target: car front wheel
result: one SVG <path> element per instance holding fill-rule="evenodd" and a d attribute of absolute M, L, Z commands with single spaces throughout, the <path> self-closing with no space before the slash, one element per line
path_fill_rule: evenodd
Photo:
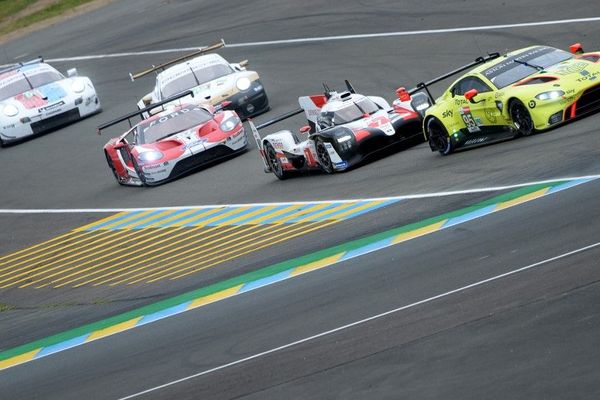
<path fill-rule="evenodd" d="M 517 131 L 519 136 L 529 136 L 535 132 L 534 124 L 530 114 L 524 104 L 517 100 L 516 100 L 511 103 L 510 110 L 510 115 L 513 121 L 514 126 Z"/>
<path fill-rule="evenodd" d="M 325 172 L 330 174 L 334 172 L 333 164 L 329 155 L 328 149 L 325 144 L 321 138 L 317 138 L 315 141 L 315 145 L 318 161 L 321 167 Z"/>
<path fill-rule="evenodd" d="M 445 128 L 439 120 L 432 118 L 427 123 L 428 138 L 430 146 L 433 150 L 437 150 L 441 155 L 448 155 L 452 153 L 454 149 L 454 145 Z"/>

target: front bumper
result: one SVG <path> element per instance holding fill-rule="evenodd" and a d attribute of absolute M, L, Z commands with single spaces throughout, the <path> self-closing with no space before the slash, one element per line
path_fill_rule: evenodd
<path fill-rule="evenodd" d="M 260 80 L 255 80 L 247 90 L 238 92 L 225 100 L 232 102 L 231 107 L 238 114 L 240 118 L 245 119 L 261 114 L 269 110 L 269 101 L 265 90 Z"/>
<path fill-rule="evenodd" d="M 5 143 L 16 142 L 28 136 L 39 134 L 59 128 L 101 111 L 101 106 L 98 98 L 95 93 L 82 96 L 69 103 L 63 105 L 58 112 L 51 115 L 31 115 L 27 116 L 19 115 L 4 122 L 0 126 L 0 138 Z"/>

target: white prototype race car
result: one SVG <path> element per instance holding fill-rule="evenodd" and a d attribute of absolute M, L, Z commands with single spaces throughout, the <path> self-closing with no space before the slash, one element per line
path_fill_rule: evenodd
<path fill-rule="evenodd" d="M 157 74 L 154 90 L 142 98 L 138 103 L 138 108 L 141 109 L 189 90 L 193 92 L 195 98 L 204 100 L 215 106 L 226 101 L 232 103 L 227 107 L 235 112 L 243 119 L 260 114 L 269 110 L 268 97 L 257 72 L 246 70 L 249 61 L 245 60 L 238 63 L 230 63 L 218 54 L 205 54 L 211 51 L 224 47 L 226 43 L 222 40 L 217 43 L 190 54 L 138 73 L 129 75 L 132 81 L 155 71 L 162 71 Z M 188 102 L 189 98 L 178 99 L 178 104 Z"/>
<path fill-rule="evenodd" d="M 339 93 L 325 86 L 325 95 L 302 96 L 298 99 L 300 108 L 256 126 L 249 120 L 250 126 L 265 167 L 265 172 L 272 172 L 280 179 L 286 179 L 293 171 L 312 170 L 321 170 L 327 173 L 345 170 L 360 163 L 370 154 L 411 138 L 419 139 L 422 135 L 421 130 L 422 112 L 428 106 L 426 96 L 418 96 L 407 99 L 403 96 L 393 103 L 393 107 L 383 98 L 376 96 L 367 96 L 356 93 L 351 84 L 346 80 L 347 90 Z M 260 137 L 259 130 L 302 112 L 306 115 L 309 124 L 301 128 L 300 132 L 308 135 L 304 141 L 297 134 L 289 130 L 283 130 Z M 404 87 L 397 92 L 399 96 L 403 93 Z"/>
<path fill-rule="evenodd" d="M 45 63 L 41 57 L 28 62 L 16 64 L 0 70 L 0 145 L 18 141 L 26 137 L 54 129 L 101 111 L 101 105 L 91 80 L 86 77 L 78 76 L 75 68 L 68 70 L 66 77 L 50 65 Z"/>

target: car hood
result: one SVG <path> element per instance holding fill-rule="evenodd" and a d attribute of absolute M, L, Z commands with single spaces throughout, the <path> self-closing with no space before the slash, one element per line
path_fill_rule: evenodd
<path fill-rule="evenodd" d="M 1 106 L 11 104 L 22 110 L 31 110 L 40 108 L 57 102 L 69 96 L 70 86 L 72 83 L 70 79 L 64 79 L 64 80 L 53 82 L 22 93 L 7 99 L 2 100 L 0 103 Z"/>
<path fill-rule="evenodd" d="M 549 67 L 543 71 L 537 72 L 518 82 L 512 86 L 547 87 L 550 91 L 552 88 L 563 87 L 572 88 L 592 86 L 600 83 L 600 64 L 580 59 L 573 58 L 562 62 Z"/>

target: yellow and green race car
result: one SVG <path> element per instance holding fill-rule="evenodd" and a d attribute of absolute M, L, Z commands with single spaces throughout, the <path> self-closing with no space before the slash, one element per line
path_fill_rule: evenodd
<path fill-rule="evenodd" d="M 454 150 L 498 141 L 519 136 L 527 136 L 537 131 L 542 131 L 600 108 L 600 52 L 584 53 L 580 44 L 573 44 L 568 52 L 548 46 L 533 46 L 517 50 L 501 56 L 497 53 L 478 58 L 472 63 L 425 83 L 421 83 L 407 93 L 411 94 L 423 90 L 427 92 L 432 104 L 427 110 L 423 122 L 423 132 L 433 151 L 438 151 L 443 155 L 451 154 Z M 434 102 L 427 86 L 469 69 L 472 69 L 457 80 Z"/>

